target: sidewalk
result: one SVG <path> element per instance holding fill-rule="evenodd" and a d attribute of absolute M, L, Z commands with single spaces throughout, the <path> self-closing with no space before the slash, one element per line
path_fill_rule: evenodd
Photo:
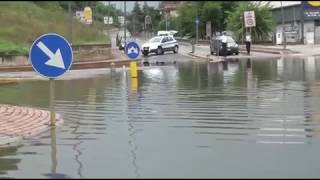
<path fill-rule="evenodd" d="M 238 59 L 257 58 L 263 57 L 267 58 L 272 58 L 281 57 L 281 54 L 273 53 L 254 52 L 254 51 L 249 55 L 240 50 L 240 51 L 239 55 L 230 55 L 226 57 L 213 55 L 210 54 L 210 49 L 209 45 L 195 45 L 195 52 L 193 53 L 192 54 L 190 50 L 188 54 L 189 55 L 195 57 L 204 59 L 212 61 L 221 61 L 226 58 L 227 59 Z"/>
<path fill-rule="evenodd" d="M 235 55 L 227 56 L 226 59 L 245 58 L 258 58 L 265 57 L 272 58 L 284 56 L 319 56 L 320 54 L 320 45 L 287 45 L 286 50 L 283 50 L 283 46 L 273 46 L 257 45 L 253 45 L 252 50 L 250 55 L 246 54 L 245 46 L 241 45 L 240 47 L 240 51 L 239 55 Z M 208 45 L 196 44 L 195 47 L 195 52 L 191 54 L 191 47 L 188 55 L 195 57 L 216 61 L 224 58 L 213 55 L 210 54 L 210 46 Z M 188 45 L 185 45 L 181 44 L 181 45 L 186 46 Z"/>

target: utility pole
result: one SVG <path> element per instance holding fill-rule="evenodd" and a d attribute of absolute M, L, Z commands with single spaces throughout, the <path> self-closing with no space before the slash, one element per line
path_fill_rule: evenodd
<path fill-rule="evenodd" d="M 71 2 L 70 0 L 68 4 L 69 18 L 69 22 L 70 20 L 69 25 L 69 39 L 71 45 L 72 43 L 72 17 L 73 19 L 72 14 Z"/>
<path fill-rule="evenodd" d="M 300 10 L 300 16 L 301 22 L 300 20 L 301 24 L 301 43 L 304 44 L 304 14 L 303 9 L 304 11 L 303 7 L 303 3 L 301 3 Z"/>
<path fill-rule="evenodd" d="M 124 1 L 124 47 L 126 47 L 126 1 Z"/>
<path fill-rule="evenodd" d="M 165 11 L 165 17 L 166 27 L 166 31 L 168 31 L 168 22 L 167 11 Z"/>
<path fill-rule="evenodd" d="M 196 44 L 198 44 L 198 30 L 199 20 L 197 15 L 196 20 Z"/>
<path fill-rule="evenodd" d="M 244 27 L 243 23 L 244 25 L 243 15 L 241 15 L 240 18 L 242 31 L 241 34 L 242 40 L 242 44 L 244 44 L 244 35 L 245 37 L 244 32 Z"/>
<path fill-rule="evenodd" d="M 286 49 L 286 43 L 285 30 L 285 26 L 284 15 L 284 11 L 282 3 L 282 1 L 280 1 L 281 5 L 282 19 L 282 33 L 283 45 L 283 49 Z"/>

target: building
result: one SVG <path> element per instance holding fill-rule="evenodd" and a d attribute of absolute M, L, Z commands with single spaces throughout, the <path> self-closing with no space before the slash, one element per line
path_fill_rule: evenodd
<path fill-rule="evenodd" d="M 176 17 L 178 16 L 177 11 L 178 6 L 183 2 L 181 1 L 162 1 L 162 3 L 160 5 L 160 9 L 165 12 L 168 13 L 169 16 L 172 17 Z"/>
<path fill-rule="evenodd" d="M 276 27 L 274 37 L 276 44 L 283 44 L 282 32 L 284 29 L 286 41 L 289 43 L 320 44 L 320 21 L 319 23 L 320 17 L 320 5 L 310 3 L 311 1 L 283 1 L 282 6 L 281 5 L 281 1 L 274 1 L 269 3 L 272 7 L 272 15 L 276 23 Z M 282 14 L 282 8 L 283 10 L 283 17 Z M 284 26 L 282 24 L 284 20 Z"/>

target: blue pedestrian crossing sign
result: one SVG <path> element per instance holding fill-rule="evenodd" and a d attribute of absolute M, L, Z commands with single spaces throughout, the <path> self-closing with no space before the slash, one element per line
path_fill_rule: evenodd
<path fill-rule="evenodd" d="M 126 45 L 125 52 L 127 56 L 131 59 L 135 59 L 139 56 L 140 50 L 140 49 L 139 45 L 135 42 L 131 41 L 133 42 L 130 42 Z"/>
<path fill-rule="evenodd" d="M 71 46 L 67 40 L 63 36 L 53 33 L 47 33 L 37 38 L 33 43 L 30 50 L 29 55 L 29 59 L 32 65 L 33 69 L 41 75 L 48 78 L 56 78 L 62 75 L 69 70 L 72 64 L 73 58 L 73 54 Z"/>

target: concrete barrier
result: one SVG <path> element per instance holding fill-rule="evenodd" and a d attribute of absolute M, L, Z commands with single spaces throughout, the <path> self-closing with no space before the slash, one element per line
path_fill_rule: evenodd
<path fill-rule="evenodd" d="M 74 62 L 83 61 L 96 61 L 112 59 L 113 57 L 111 50 L 111 44 L 83 44 L 81 45 L 72 45 L 73 53 L 73 58 Z M 21 66 L 26 65 L 26 66 L 30 66 L 29 58 L 28 55 L 0 55 L 0 67 L 3 66 L 17 66 L 17 65 Z"/>

